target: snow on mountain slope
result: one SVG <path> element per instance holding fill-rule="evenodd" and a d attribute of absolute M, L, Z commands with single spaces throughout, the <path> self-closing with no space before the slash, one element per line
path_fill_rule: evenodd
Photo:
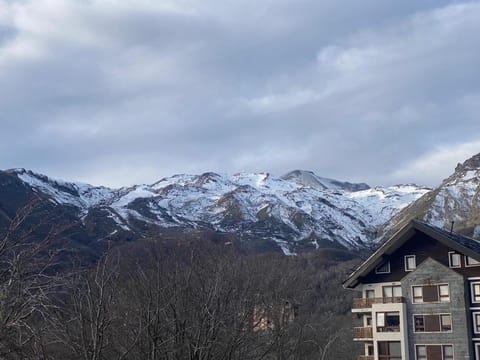
<path fill-rule="evenodd" d="M 19 179 L 31 186 L 35 189 L 51 196 L 51 198 L 59 204 L 70 204 L 85 209 L 96 206 L 109 201 L 114 197 L 114 193 L 112 190 L 105 187 L 97 187 L 82 183 L 71 183 L 49 178 L 47 176 L 33 173 L 33 172 L 22 169 L 15 170 Z"/>
<path fill-rule="evenodd" d="M 138 223 L 153 225 L 163 228 L 178 227 L 188 229 L 205 228 L 224 233 L 232 233 L 253 239 L 273 240 L 287 253 L 294 252 L 299 245 L 316 248 L 330 244 L 339 244 L 351 248 L 366 247 L 376 236 L 376 227 L 383 224 L 393 215 L 430 190 L 412 185 L 370 189 L 367 184 L 353 184 L 320 177 L 310 172 L 296 170 L 283 177 L 275 177 L 267 173 L 223 175 L 209 172 L 199 175 L 177 175 L 162 179 L 152 185 L 139 185 L 128 188 L 112 189 L 84 184 L 63 182 L 23 170 L 15 170 L 18 178 L 59 205 L 70 205 L 78 208 L 79 217 L 83 218 L 99 209 L 124 230 L 138 229 Z"/>
<path fill-rule="evenodd" d="M 420 197 L 419 199 L 411 203 L 395 214 L 388 223 L 380 231 L 380 240 L 387 237 L 406 224 L 412 219 L 417 219 L 425 221 L 435 226 L 450 230 L 453 220 L 454 224 L 453 230 L 460 232 L 468 236 L 480 237 L 480 154 L 477 154 L 456 167 L 454 172 L 447 178 L 436 188 Z"/>
<path fill-rule="evenodd" d="M 433 192 L 434 196 L 430 204 L 424 214 L 424 219 L 430 223 L 440 227 L 449 228 L 453 220 L 457 229 L 472 229 L 480 224 L 480 154 L 479 154 L 467 160 L 462 164 L 458 164 L 453 174 L 442 182 L 442 184 Z"/>
<path fill-rule="evenodd" d="M 317 176 L 317 175 L 310 171 L 300 170 L 294 170 L 281 177 L 285 180 L 290 180 L 295 182 L 300 185 L 316 188 L 320 190 L 340 190 L 353 191 L 366 190 L 370 188 L 367 184 L 363 183 L 354 184 L 347 182 L 342 182 L 332 179 Z"/>
<path fill-rule="evenodd" d="M 386 223 L 394 215 L 405 207 L 419 198 L 432 189 L 424 187 L 409 184 L 411 185 L 398 185 L 385 188 L 378 187 L 371 189 L 349 193 L 348 196 L 355 200 L 372 214 L 375 216 L 371 219 L 371 223 L 375 225 L 380 225 Z"/>

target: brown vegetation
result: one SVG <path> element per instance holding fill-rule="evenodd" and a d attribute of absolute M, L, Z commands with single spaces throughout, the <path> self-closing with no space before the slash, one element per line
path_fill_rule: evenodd
<path fill-rule="evenodd" d="M 55 265 L 56 253 L 49 251 L 49 238 L 57 233 L 51 231 L 44 241 L 30 243 L 28 234 L 15 234 L 16 223 L 12 221 L 11 230 L 6 233 L 0 248 L 1 279 L 0 286 L 0 358 L 5 359 L 151 360 L 262 359 L 294 360 L 299 359 L 349 359 L 353 351 L 350 308 L 352 295 L 341 288 L 341 282 L 353 261 L 339 250 L 328 250 L 300 257 L 287 257 L 277 254 L 241 255 L 230 247 L 199 240 L 196 244 L 176 242 L 169 244 L 153 238 L 111 249 L 94 266 L 59 270 Z M 268 321 L 268 326 L 260 327 L 259 321 Z"/>

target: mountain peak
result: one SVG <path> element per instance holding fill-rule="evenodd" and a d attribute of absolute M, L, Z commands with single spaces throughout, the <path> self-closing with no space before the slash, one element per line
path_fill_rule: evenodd
<path fill-rule="evenodd" d="M 463 162 L 457 165 L 454 172 L 442 182 L 439 186 L 423 196 L 418 200 L 407 207 L 390 220 L 385 232 L 391 234 L 412 218 L 422 220 L 437 227 L 449 229 L 453 220 L 455 225 L 454 231 L 459 231 L 471 237 L 480 227 L 480 154 L 476 154 Z"/>
<path fill-rule="evenodd" d="M 267 173 L 243 173 L 231 175 L 208 172 L 198 175 L 176 175 L 159 181 L 152 185 L 137 185 L 127 188 L 113 189 L 53 179 L 27 170 L 10 170 L 25 185 L 18 188 L 39 193 L 48 205 L 69 214 L 69 222 L 75 217 L 84 234 L 81 241 L 96 243 L 101 239 L 117 240 L 131 239 L 146 236 L 152 232 L 175 234 L 203 231 L 223 236 L 227 234 L 238 239 L 240 247 L 255 249 L 282 249 L 286 254 L 321 247 L 341 246 L 351 248 L 363 248 L 375 235 L 375 228 L 388 220 L 391 216 L 423 194 L 426 190 L 413 188 L 402 191 L 393 188 L 371 189 L 365 184 L 354 184 L 321 177 L 310 171 L 296 170 L 280 178 Z M 4 199 L 10 188 L 0 186 L 0 198 Z"/>
<path fill-rule="evenodd" d="M 457 165 L 455 169 L 455 172 L 459 172 L 471 170 L 476 170 L 480 169 L 480 153 L 479 153 L 464 161 L 463 164 L 459 163 Z"/>
<path fill-rule="evenodd" d="M 344 182 L 329 178 L 321 177 L 317 175 L 312 171 L 302 170 L 297 169 L 289 172 L 281 177 L 282 179 L 292 181 L 302 186 L 315 188 L 321 190 L 341 190 L 345 191 L 352 192 L 370 189 L 369 185 L 365 183 L 356 183 Z"/>

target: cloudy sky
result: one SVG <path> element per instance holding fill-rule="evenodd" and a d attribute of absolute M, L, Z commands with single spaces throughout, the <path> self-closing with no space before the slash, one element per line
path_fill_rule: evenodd
<path fill-rule="evenodd" d="M 270 172 L 278 176 L 292 169 L 307 169 L 323 176 L 378 185 L 408 182 L 435 185 L 452 172 L 455 165 L 480 151 L 480 3 L 460 1 L 296 0 L 0 0 L 0 169 L 22 167 L 60 178 L 113 186 L 146 183 L 177 173 L 225 172 Z"/>

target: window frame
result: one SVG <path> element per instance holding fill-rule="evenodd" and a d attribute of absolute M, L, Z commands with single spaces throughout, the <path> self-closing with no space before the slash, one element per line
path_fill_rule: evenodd
<path fill-rule="evenodd" d="M 401 285 L 386 285 L 382 286 L 382 298 L 394 298 L 403 296 L 402 293 L 402 289 Z M 391 288 L 392 296 L 386 296 L 385 293 L 385 289 L 387 288 Z M 400 295 L 398 295 L 398 296 L 393 293 L 395 293 L 395 289 L 399 289 L 400 291 Z"/>
<path fill-rule="evenodd" d="M 423 315 L 425 314 L 414 314 L 412 315 L 413 321 L 413 333 L 424 333 L 425 331 L 425 321 Z M 416 317 L 420 317 L 421 316 L 422 316 L 421 320 L 422 320 L 422 326 L 424 330 L 423 331 L 419 330 L 417 330 Z"/>
<path fill-rule="evenodd" d="M 375 326 L 378 330 L 379 327 L 385 327 L 386 319 L 386 312 L 376 312 L 375 317 Z"/>
<path fill-rule="evenodd" d="M 397 359 L 401 360 L 401 351 L 402 353 L 401 346 L 401 341 L 387 340 L 377 341 L 378 359 L 381 360 L 386 360 L 391 359 L 395 360 Z M 398 343 L 400 346 L 400 354 L 398 355 L 394 354 L 390 354 L 390 344 L 392 343 Z M 387 345 L 387 350 L 388 354 L 380 354 L 380 344 L 384 343 L 388 344 Z"/>
<path fill-rule="evenodd" d="M 428 360 L 428 354 L 427 347 L 430 346 L 439 346 L 441 350 L 441 354 L 442 360 L 454 360 L 455 358 L 455 352 L 454 345 L 450 343 L 446 343 L 444 344 L 415 344 L 415 359 L 418 360 Z M 446 357 L 445 352 L 445 347 L 450 347 L 452 351 L 452 356 Z M 425 352 L 425 356 L 423 356 L 419 357 L 418 352 L 419 347 L 424 348 Z"/>
<path fill-rule="evenodd" d="M 369 343 L 366 345 L 367 351 L 366 349 L 367 354 L 365 355 L 369 356 L 373 356 L 374 354 L 374 345 L 373 343 Z"/>
<path fill-rule="evenodd" d="M 404 268 L 406 272 L 410 272 L 415 270 L 416 268 L 416 255 L 405 255 L 404 258 Z M 413 267 L 410 268 L 408 262 L 409 259 L 413 259 Z"/>
<path fill-rule="evenodd" d="M 450 293 L 449 284 L 441 283 L 443 284 L 437 284 L 439 303 L 443 303 L 450 302 Z M 441 294 L 441 290 L 440 290 L 442 286 L 446 286 L 447 288 L 447 292 L 448 294 L 446 296 Z M 442 300 L 442 299 L 446 299 L 447 300 Z"/>
<path fill-rule="evenodd" d="M 415 286 L 417 285 L 412 285 L 412 292 L 411 290 L 412 298 L 412 304 L 419 304 L 423 303 L 423 285 Z M 415 289 L 420 289 L 421 294 L 420 296 L 416 296 L 415 293 Z M 418 298 L 422 299 L 419 301 L 415 301 L 415 299 L 419 299 Z"/>
<path fill-rule="evenodd" d="M 376 331 L 380 333 L 389 332 L 400 332 L 400 324 L 401 320 L 399 311 L 378 311 L 380 312 L 376 312 L 375 319 L 376 319 L 375 324 Z M 388 318 L 391 317 L 398 317 L 398 326 L 396 325 L 387 325 L 388 323 Z M 383 325 L 380 326 L 378 323 L 379 315 L 381 315 Z"/>
<path fill-rule="evenodd" d="M 449 284 L 447 283 L 437 283 L 439 284 L 419 285 L 412 285 L 411 288 L 411 295 L 412 293 L 411 300 L 412 304 L 427 304 L 446 303 L 450 302 L 450 291 Z M 426 286 L 436 286 L 437 288 L 437 301 L 429 301 L 425 302 L 424 299 L 424 293 L 423 288 Z M 415 289 L 416 288 L 420 288 L 421 290 L 422 295 L 421 297 L 421 301 L 414 301 L 420 297 L 414 295 Z M 440 286 L 447 286 L 448 294 L 449 295 L 442 295 L 440 291 Z"/>
<path fill-rule="evenodd" d="M 445 360 L 454 360 L 455 357 L 454 348 L 453 344 L 441 344 L 442 350 L 442 359 Z M 449 347 L 451 347 L 452 351 L 452 355 L 447 358 L 445 356 L 445 352 L 444 348 L 448 346 Z"/>
<path fill-rule="evenodd" d="M 453 332 L 453 318 L 451 313 L 441 313 L 437 315 L 439 315 L 440 327 L 440 332 L 445 333 L 449 333 Z M 450 329 L 448 330 L 442 330 L 442 329 L 444 326 L 444 324 L 442 320 L 444 316 L 449 316 L 450 320 Z"/>
<path fill-rule="evenodd" d="M 480 261 L 478 261 L 474 259 L 471 257 L 465 255 L 465 267 L 476 267 L 480 266 Z M 469 264 L 469 259 L 473 260 L 474 262 L 473 264 Z"/>
<path fill-rule="evenodd" d="M 480 303 L 480 281 L 474 281 L 470 282 L 471 299 L 471 303 L 473 304 L 477 304 Z M 477 285 L 479 290 L 478 294 L 476 296 L 474 289 L 475 289 L 475 285 Z"/>
<path fill-rule="evenodd" d="M 476 342 L 475 344 L 474 342 L 475 358 L 476 360 L 480 360 L 480 342 Z"/>
<path fill-rule="evenodd" d="M 364 296 L 364 298 L 368 299 L 373 298 L 375 298 L 375 289 L 365 289 Z M 369 297 L 368 294 L 372 294 L 373 292 L 373 297 Z"/>
<path fill-rule="evenodd" d="M 461 262 L 462 257 L 461 254 L 458 253 L 454 251 L 450 251 L 449 253 L 448 251 L 449 267 L 452 268 L 461 268 L 462 266 L 462 260 Z M 459 257 L 458 258 L 459 265 L 457 266 L 453 265 L 453 256 Z"/>
<path fill-rule="evenodd" d="M 473 312 L 472 313 L 472 319 L 473 333 L 476 334 L 480 334 L 480 311 L 475 311 Z M 477 318 L 475 317 L 479 316 L 478 321 L 479 319 L 478 323 L 476 320 Z"/>
<path fill-rule="evenodd" d="M 425 313 L 421 314 L 414 314 L 412 315 L 413 323 L 413 333 L 417 334 L 417 333 L 421 334 L 430 333 L 452 333 L 453 331 L 453 324 L 452 317 L 451 313 L 438 313 L 432 314 Z M 441 329 L 437 331 L 426 331 L 425 319 L 425 316 L 430 316 L 433 315 L 438 316 L 439 327 Z M 442 321 L 442 316 L 444 316 L 447 315 L 450 317 L 450 329 L 448 330 L 442 330 L 442 329 L 444 325 Z M 423 323 L 423 327 L 425 330 L 419 332 L 416 328 L 416 317 L 422 317 Z"/>
<path fill-rule="evenodd" d="M 426 345 L 422 344 L 415 344 L 415 359 L 418 360 L 427 360 L 427 358 Z M 424 348 L 425 354 L 426 355 L 421 355 L 421 357 L 419 356 L 418 351 L 419 348 Z"/>
<path fill-rule="evenodd" d="M 375 274 L 390 274 L 391 272 L 391 265 L 389 260 L 386 260 L 382 262 L 377 266 L 375 268 Z M 387 270 L 385 271 L 379 271 L 379 268 L 383 267 L 385 265 L 387 266 Z"/>

